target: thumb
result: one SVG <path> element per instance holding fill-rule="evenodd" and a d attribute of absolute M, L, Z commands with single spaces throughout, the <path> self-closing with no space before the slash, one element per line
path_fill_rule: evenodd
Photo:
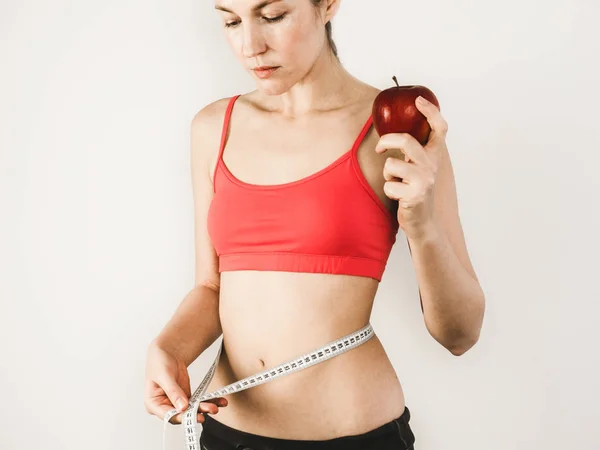
<path fill-rule="evenodd" d="M 180 411 L 182 411 L 187 408 L 188 404 L 188 397 L 182 388 L 178 384 L 175 379 L 165 374 L 159 381 L 160 386 L 165 392 L 174 407 Z"/>

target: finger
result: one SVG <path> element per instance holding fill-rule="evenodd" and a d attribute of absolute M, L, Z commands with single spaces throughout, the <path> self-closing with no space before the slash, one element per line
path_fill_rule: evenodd
<path fill-rule="evenodd" d="M 163 420 L 167 413 L 174 409 L 173 405 L 164 404 L 168 400 L 162 395 L 160 402 L 150 400 L 144 402 L 148 413 L 156 416 Z M 199 408 L 197 409 L 199 417 L 206 413 L 217 414 L 219 411 L 219 407 L 226 407 L 228 404 L 228 400 L 222 396 L 217 398 L 208 400 L 200 403 Z M 181 423 L 183 415 L 185 411 L 183 411 L 170 418 L 169 422 L 172 423 L 177 424 Z"/>
<path fill-rule="evenodd" d="M 208 413 L 217 414 L 219 409 L 217 405 L 209 400 L 203 402 L 200 402 L 199 408 L 199 411 Z"/>
<path fill-rule="evenodd" d="M 395 181 L 396 179 L 400 179 L 399 181 L 407 183 L 411 180 L 414 175 L 414 165 L 393 157 L 388 157 L 385 162 L 383 172 L 384 179 L 387 181 Z"/>
<path fill-rule="evenodd" d="M 226 407 L 228 404 L 228 400 L 224 397 L 218 397 L 214 399 L 211 399 L 220 407 Z M 212 400 L 207 400 L 207 401 L 211 401 Z"/>
<path fill-rule="evenodd" d="M 217 398 L 208 399 L 200 403 L 201 407 L 203 403 L 204 403 L 212 405 L 217 405 L 214 407 L 225 407 L 228 405 L 228 401 L 226 398 L 222 397 L 215 397 Z M 210 409 L 210 406 L 206 406 L 209 407 Z M 213 411 L 208 411 L 211 412 Z"/>
<path fill-rule="evenodd" d="M 420 143 L 411 135 L 408 133 L 389 133 L 382 136 L 379 140 L 374 151 L 381 153 L 385 151 L 389 148 L 400 149 L 407 159 L 418 165 L 424 165 L 428 164 L 428 160 L 424 150 Z"/>
<path fill-rule="evenodd" d="M 397 181 L 387 181 L 384 185 L 384 191 L 386 195 L 390 198 L 394 200 L 400 200 L 409 196 L 411 192 L 412 187 L 410 185 Z"/>
<path fill-rule="evenodd" d="M 419 96 L 415 102 L 417 108 L 426 118 L 432 130 L 429 138 L 428 143 L 434 141 L 434 140 L 445 139 L 448 129 L 448 125 L 437 106 L 420 96 Z"/>
<path fill-rule="evenodd" d="M 165 406 L 160 406 L 154 410 L 153 414 L 157 416 L 159 419 L 164 421 L 164 418 L 166 415 L 172 408 Z M 174 424 L 181 424 L 183 419 L 184 412 L 180 412 L 169 419 L 169 423 Z M 204 423 L 205 419 L 204 413 L 197 412 L 197 423 Z"/>
<path fill-rule="evenodd" d="M 154 404 L 150 405 L 148 409 L 150 413 L 158 417 L 159 419 L 164 421 L 165 416 L 174 408 L 168 405 L 160 405 Z M 169 422 L 173 424 L 181 424 L 184 412 L 180 412 L 169 419 Z"/>
<path fill-rule="evenodd" d="M 186 409 L 188 405 L 188 397 L 184 391 L 175 380 L 174 378 L 166 374 L 165 374 L 156 381 L 163 390 L 172 404 L 178 411 L 182 411 Z"/>

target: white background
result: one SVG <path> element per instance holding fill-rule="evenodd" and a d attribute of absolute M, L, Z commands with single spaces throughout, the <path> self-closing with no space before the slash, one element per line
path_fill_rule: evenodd
<path fill-rule="evenodd" d="M 189 125 L 194 114 L 210 101 L 255 89 L 254 82 L 236 61 L 226 43 L 213 1 L 120 0 L 86 1 L 1 0 L 0 5 L 0 338 L 2 403 L 0 441 L 2 449 L 160 449 L 163 423 L 143 409 L 145 349 L 193 285 L 193 215 L 189 160 Z M 428 335 L 422 319 L 414 271 L 405 240 L 400 233 L 375 302 L 372 324 L 390 356 L 404 388 L 418 450 L 600 449 L 598 286 L 599 103 L 600 5 L 592 0 L 447 1 L 345 0 L 332 25 L 343 64 L 353 75 L 381 89 L 393 86 L 392 74 L 403 84 L 423 84 L 436 93 L 449 128 L 447 140 L 456 176 L 461 218 L 472 260 L 486 294 L 487 309 L 480 341 L 462 357 L 454 357 Z M 214 344 L 190 367 L 193 387 L 198 384 L 216 354 Z M 171 426 L 167 436 L 170 449 L 183 448 L 183 429 Z"/>

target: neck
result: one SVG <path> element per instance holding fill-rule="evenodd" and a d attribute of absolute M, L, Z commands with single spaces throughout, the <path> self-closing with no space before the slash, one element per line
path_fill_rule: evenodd
<path fill-rule="evenodd" d="M 349 104 L 364 96 L 364 84 L 351 75 L 330 50 L 327 45 L 304 78 L 299 81 L 287 91 L 281 95 L 273 96 L 272 102 L 273 108 L 282 116 L 289 119 L 294 119 L 317 114 L 343 108 Z"/>

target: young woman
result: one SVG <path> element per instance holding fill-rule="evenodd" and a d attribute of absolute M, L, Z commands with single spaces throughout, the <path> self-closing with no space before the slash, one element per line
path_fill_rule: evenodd
<path fill-rule="evenodd" d="M 341 64 L 331 33 L 331 22 L 342 0 L 214 0 L 228 42 L 240 62 L 256 81 L 257 90 L 210 103 L 194 117 L 191 127 L 191 157 L 196 229 L 196 284 L 148 350 L 145 403 L 147 411 L 162 419 L 169 410 L 185 411 L 191 393 L 187 367 L 223 333 L 223 350 L 207 393 L 274 366 L 369 325 L 373 301 L 400 227 L 408 240 L 418 280 L 425 323 L 433 338 L 457 356 L 476 344 L 483 319 L 484 297 L 467 252 L 459 218 L 452 167 L 445 143 L 447 124 L 434 104 L 416 104 L 433 129 L 425 148 L 409 135 L 400 133 L 378 136 L 372 125 L 371 108 L 379 90 L 353 77 Z M 198 422 L 203 423 L 200 441 L 203 449 L 302 449 L 414 449 L 415 437 L 409 425 L 410 416 L 400 382 L 376 334 L 361 345 L 328 360 L 276 380 L 231 395 L 200 403 Z M 171 422 L 182 423 L 180 413 Z"/>

